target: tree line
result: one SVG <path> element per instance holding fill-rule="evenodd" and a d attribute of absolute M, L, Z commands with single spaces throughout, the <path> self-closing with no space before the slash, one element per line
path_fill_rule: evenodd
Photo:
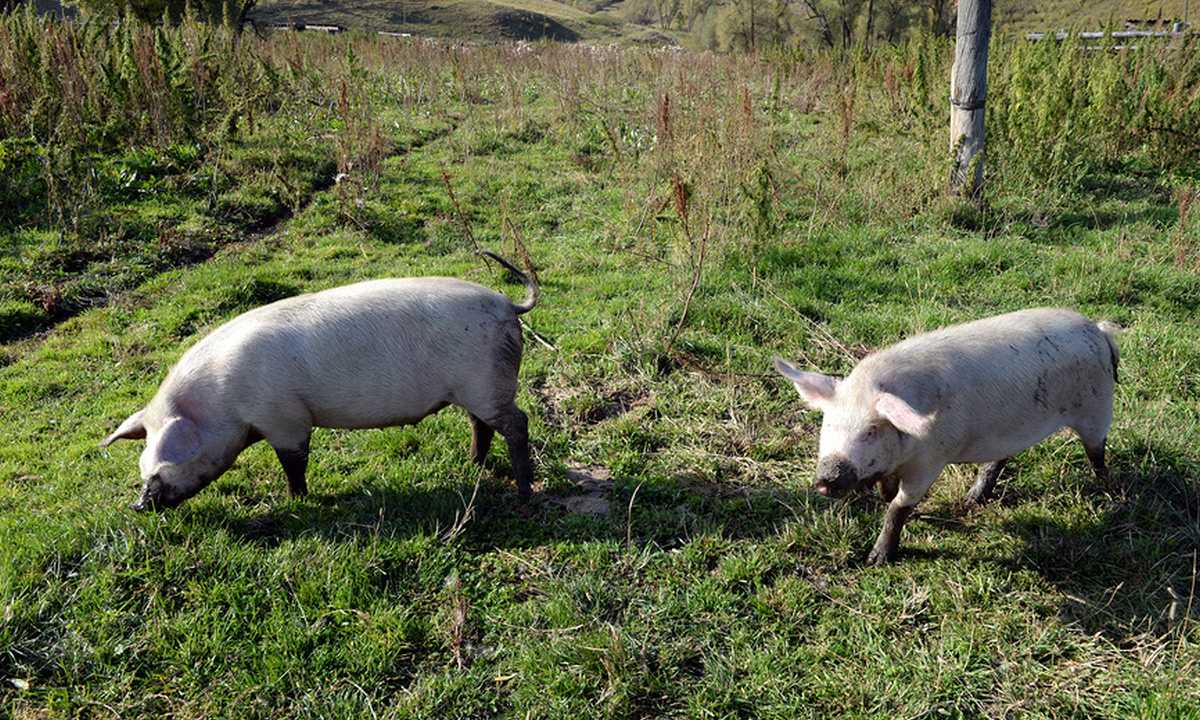
<path fill-rule="evenodd" d="M 144 22 L 156 22 L 166 20 L 176 22 L 186 17 L 213 22 L 224 22 L 237 26 L 249 20 L 249 13 L 257 4 L 258 0 L 64 0 L 63 4 L 103 17 L 114 18 L 132 16 Z M 11 12 L 30 2 L 30 0 L 0 0 L 0 13 Z"/>
<path fill-rule="evenodd" d="M 664 31 L 676 30 L 698 38 L 703 48 L 733 52 L 797 41 L 812 48 L 839 49 L 900 41 L 912 28 L 928 29 L 936 35 L 947 35 L 952 25 L 953 0 L 624 0 L 623 9 L 628 21 L 644 25 L 656 25 Z M 602 9 L 610 4 L 600 0 L 585 0 L 584 8 Z"/>

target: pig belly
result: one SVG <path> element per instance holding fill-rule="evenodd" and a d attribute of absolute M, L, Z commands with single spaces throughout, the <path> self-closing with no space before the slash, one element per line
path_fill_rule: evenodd
<path fill-rule="evenodd" d="M 1067 425 L 1063 417 L 1057 417 L 1038 424 L 1028 425 L 1017 433 L 1010 432 L 1002 435 L 994 434 L 973 438 L 948 462 L 957 463 L 986 463 L 1010 457 L 1036 445 Z"/>
<path fill-rule="evenodd" d="M 313 426 L 320 427 L 354 429 L 386 427 L 413 424 L 451 403 L 451 394 L 437 383 L 427 378 L 424 383 L 414 380 L 396 385 L 377 383 L 352 387 L 328 387 L 318 392 L 307 392 L 301 401 L 311 416 Z"/>

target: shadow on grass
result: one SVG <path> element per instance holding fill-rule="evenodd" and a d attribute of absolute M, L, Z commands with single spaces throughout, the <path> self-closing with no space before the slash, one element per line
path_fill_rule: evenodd
<path fill-rule="evenodd" d="M 354 485 L 332 492 L 312 491 L 303 498 L 285 500 L 257 513 L 226 504 L 198 504 L 184 510 L 195 515 L 196 524 L 218 526 L 240 541 L 265 547 L 309 537 L 331 542 L 354 541 L 380 534 L 391 538 L 430 535 L 464 544 L 469 549 L 522 549 L 558 542 L 616 541 L 655 545 L 667 549 L 681 545 L 699 532 L 715 531 L 730 539 L 758 538 L 776 535 L 781 524 L 794 518 L 795 508 L 817 503 L 808 492 L 795 493 L 773 487 L 759 488 L 695 482 L 682 478 L 641 480 L 617 476 L 605 493 L 608 509 L 605 513 L 578 511 L 573 501 L 595 493 L 580 485 L 535 492 L 529 502 L 519 499 L 504 467 L 484 474 L 477 491 L 470 485 L 431 487 L 377 483 Z M 257 504 L 261 500 L 247 498 L 241 506 Z M 246 488 L 232 488 L 228 492 L 239 495 Z"/>
<path fill-rule="evenodd" d="M 1193 594 L 1197 592 L 1197 552 L 1200 547 L 1200 489 L 1196 481 L 1198 467 L 1193 459 L 1164 448 L 1141 444 L 1128 448 L 1113 460 L 1113 479 L 1105 485 L 1091 484 L 1087 490 L 1099 511 L 1066 519 L 1059 517 L 1032 517 L 1004 522 L 1002 529 L 1020 540 L 1020 551 L 1007 563 L 1015 570 L 1034 570 L 1056 586 L 1066 598 L 1060 606 L 1060 614 L 1091 632 L 1127 638 L 1131 631 L 1146 631 L 1157 637 L 1169 629 L 1172 617 L 1180 618 L 1189 611 L 1200 618 L 1200 599 Z"/>

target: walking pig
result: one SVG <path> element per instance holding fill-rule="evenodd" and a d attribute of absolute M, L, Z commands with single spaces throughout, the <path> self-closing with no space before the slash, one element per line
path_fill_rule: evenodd
<path fill-rule="evenodd" d="M 474 462 L 483 463 L 495 431 L 505 437 L 519 496 L 528 498 L 532 474 L 526 416 L 514 402 L 523 343 L 518 316 L 536 306 L 539 292 L 533 281 L 495 253 L 481 250 L 520 278 L 527 287 L 526 301 L 517 305 L 503 295 L 473 283 L 444 276 L 373 280 L 286 299 L 250 311 L 219 327 L 186 352 L 145 407 L 129 417 L 101 446 L 119 439 L 148 439 L 139 463 L 144 484 L 134 510 L 177 506 L 225 472 L 244 448 L 264 438 L 273 448 L 284 470 L 291 496 L 307 493 L 306 472 L 312 427 L 375 428 L 414 423 L 452 403 L 468 411 L 473 431 L 470 453 Z"/>
<path fill-rule="evenodd" d="M 978 504 L 986 500 L 1008 458 L 1068 426 L 1080 437 L 1093 472 L 1099 477 L 1107 476 L 1104 453 L 1111 420 L 1118 361 L 1114 323 L 1097 323 L 1069 310 L 1045 308 L 1008 313 L 915 336 L 863 358 L 845 379 L 800 370 L 777 356 L 773 361 L 775 369 L 793 383 L 807 405 L 824 413 L 815 486 L 820 494 L 839 499 L 857 487 L 875 482 L 888 505 L 882 530 L 867 559 L 872 565 L 895 561 L 902 525 L 948 463 L 986 463 L 964 501 Z"/>

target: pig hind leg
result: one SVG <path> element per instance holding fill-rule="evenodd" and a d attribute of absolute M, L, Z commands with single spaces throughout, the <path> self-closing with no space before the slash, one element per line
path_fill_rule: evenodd
<path fill-rule="evenodd" d="M 980 468 L 975 482 L 963 498 L 964 504 L 968 505 L 981 506 L 989 500 L 1003 469 L 1008 461 L 1008 457 L 982 465 Z"/>
<path fill-rule="evenodd" d="M 1098 479 L 1105 480 L 1109 477 L 1109 471 L 1105 458 L 1105 448 L 1110 422 L 1110 417 L 1104 417 L 1101 422 L 1093 424 L 1082 423 L 1071 426 L 1079 437 L 1083 445 L 1091 468 L 1094 474 Z"/>
<path fill-rule="evenodd" d="M 471 413 L 474 434 L 472 444 L 472 459 L 478 462 L 482 462 L 494 432 L 498 432 L 506 441 L 511 465 L 519 496 L 523 499 L 528 499 L 531 493 L 531 486 L 533 475 L 528 436 L 528 417 L 512 402 L 491 417 L 483 418 Z"/>
<path fill-rule="evenodd" d="M 1084 446 L 1088 461 L 1095 476 L 1102 481 L 1109 479 L 1109 469 L 1106 463 L 1105 456 L 1105 450 L 1106 438 L 1102 438 L 1097 442 L 1090 443 L 1084 440 Z"/>

